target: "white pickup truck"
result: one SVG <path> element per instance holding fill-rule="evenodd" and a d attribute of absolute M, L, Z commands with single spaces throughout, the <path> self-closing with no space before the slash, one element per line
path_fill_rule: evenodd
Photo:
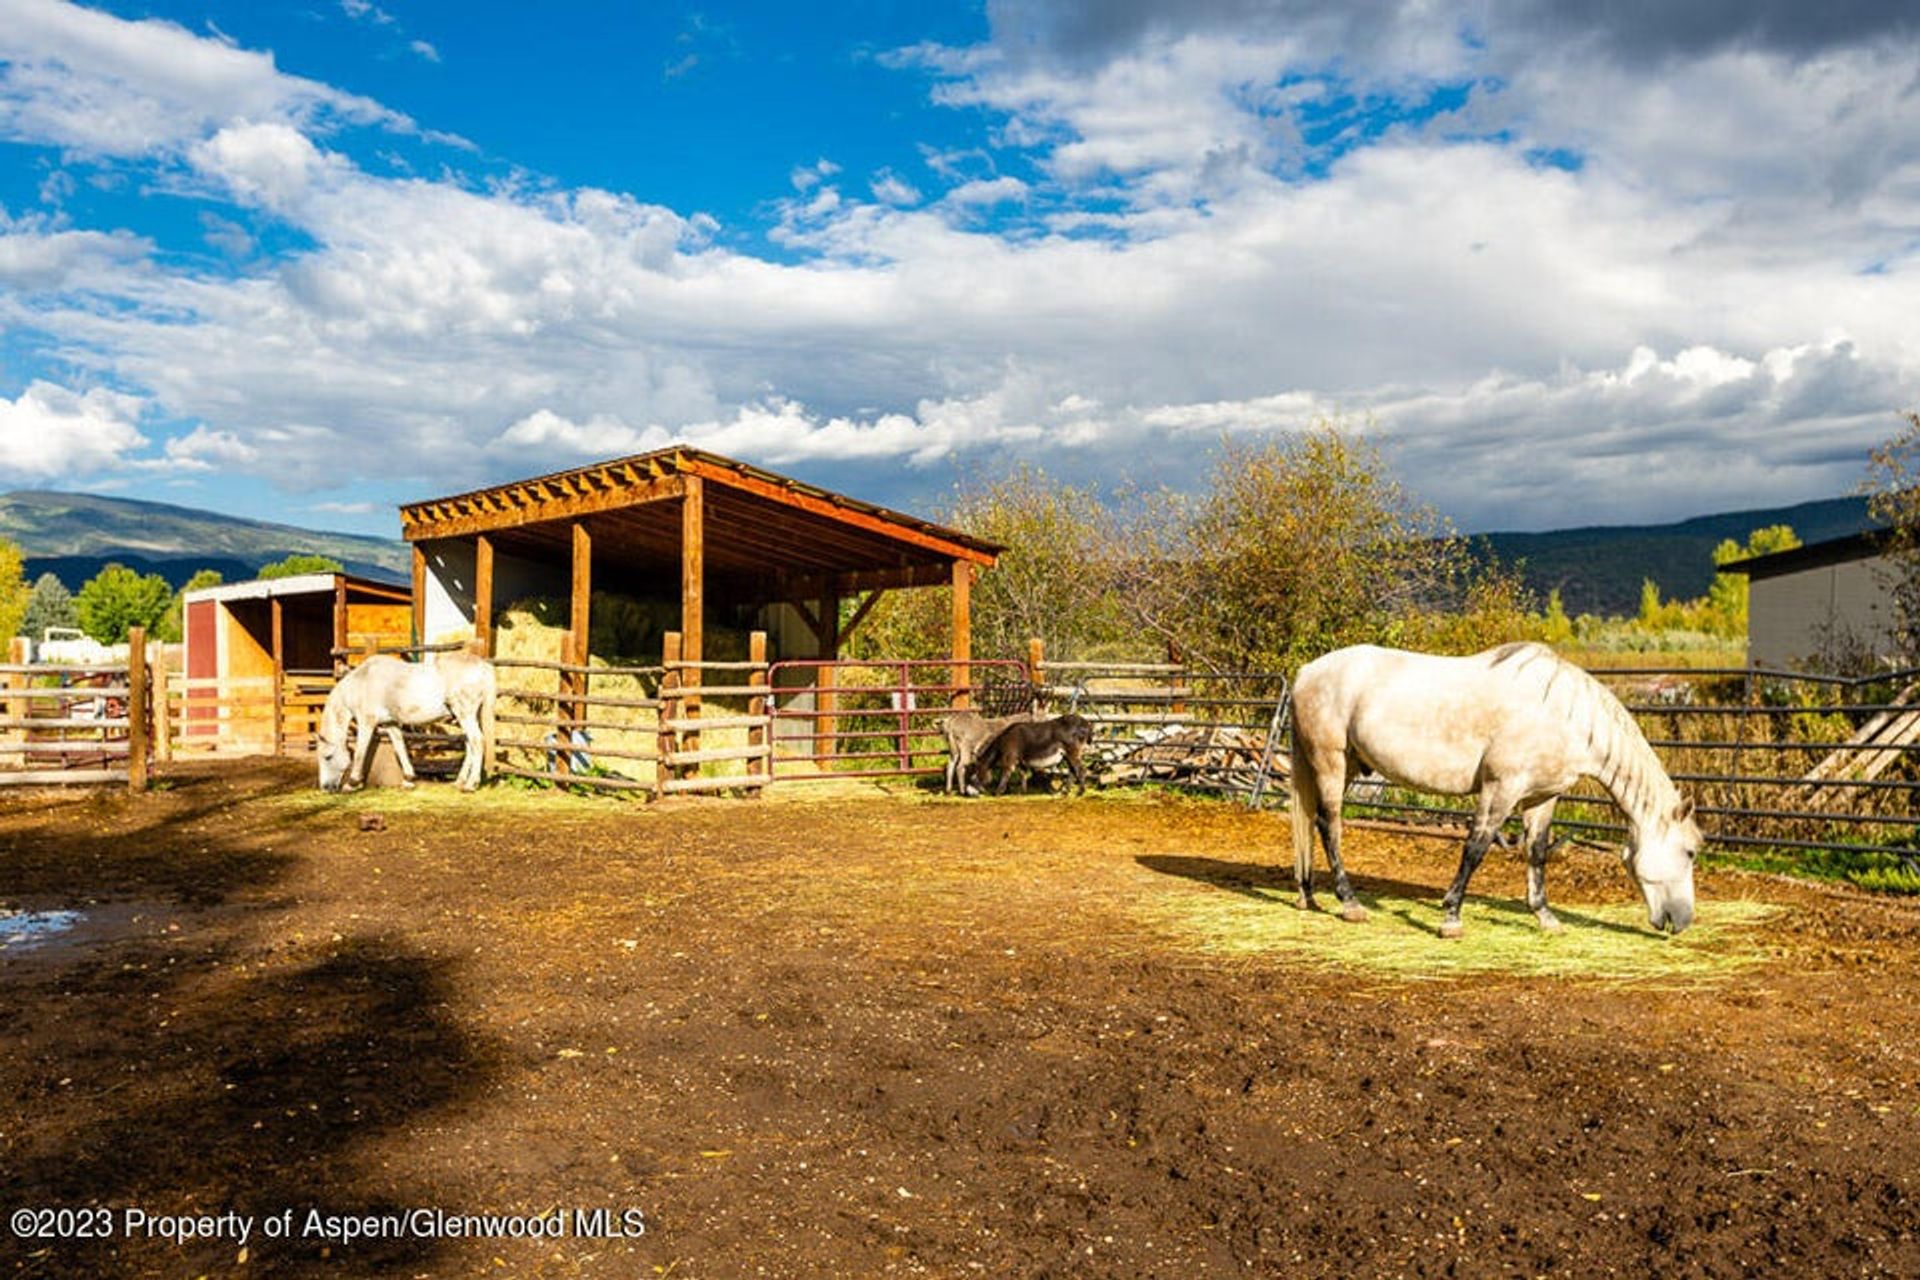
<path fill-rule="evenodd" d="M 110 646 L 101 644 L 76 628 L 48 627 L 35 648 L 33 661 L 44 664 L 94 665 L 127 661 L 130 646 L 124 644 Z"/>

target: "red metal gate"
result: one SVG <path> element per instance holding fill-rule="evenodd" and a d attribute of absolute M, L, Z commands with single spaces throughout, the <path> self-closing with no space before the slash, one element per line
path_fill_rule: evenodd
<path fill-rule="evenodd" d="M 919 776 L 942 771 L 946 746 L 939 721 L 961 705 L 991 715 L 1017 714 L 1034 706 L 1035 687 L 1025 663 L 1015 660 L 923 660 L 796 660 L 771 664 L 769 711 L 773 722 L 773 777 L 780 780 Z"/>

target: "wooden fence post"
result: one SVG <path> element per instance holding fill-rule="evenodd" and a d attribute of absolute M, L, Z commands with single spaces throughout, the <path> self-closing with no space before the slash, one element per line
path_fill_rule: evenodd
<path fill-rule="evenodd" d="M 1029 637 L 1027 662 L 1033 694 L 1029 702 L 1029 710 L 1037 710 L 1043 696 L 1042 692 L 1046 683 L 1043 671 L 1045 663 L 1045 647 L 1042 637 Z"/>
<path fill-rule="evenodd" d="M 751 756 L 746 764 L 749 776 L 769 775 L 770 784 L 772 736 L 768 702 L 765 692 L 750 695 L 747 705 L 747 715 L 762 718 L 761 723 L 748 727 L 748 747 L 763 748 L 768 754 Z M 748 685 L 764 690 L 768 684 L 767 635 L 765 631 L 752 631 L 749 638 L 749 661 L 755 664 L 749 673 Z M 751 789 L 750 794 L 757 799 L 764 794 L 765 787 Z"/>
<path fill-rule="evenodd" d="M 660 700 L 655 792 L 657 798 L 667 795 L 667 782 L 678 774 L 668 762 L 676 749 L 677 738 L 669 723 L 680 715 L 680 702 L 675 693 L 681 681 L 681 671 L 677 665 L 682 659 L 682 632 L 670 631 L 663 635 L 663 668 L 659 689 Z"/>
<path fill-rule="evenodd" d="M 168 677 L 163 646 L 155 645 L 150 653 L 149 694 L 152 713 L 154 757 L 157 763 L 165 764 L 171 761 L 171 727 Z"/>
<path fill-rule="evenodd" d="M 31 659 L 32 643 L 27 637 L 13 637 L 9 647 L 9 664 L 17 667 L 29 665 Z M 18 724 L 29 716 L 32 700 L 22 697 L 12 697 L 6 701 L 6 717 Z M 23 671 L 6 672 L 4 683 L 8 690 L 24 689 L 29 686 L 30 677 Z M 4 735 L 5 741 L 25 743 L 29 736 L 28 730 L 23 726 L 7 729 Z M 24 769 L 27 763 L 26 756 L 18 756 L 19 768 Z M 8 760 L 15 759 L 9 754 Z"/>
<path fill-rule="evenodd" d="M 574 707 L 571 698 L 574 687 L 574 675 L 568 668 L 573 664 L 573 639 L 571 631 L 560 636 L 559 668 L 556 672 L 556 689 L 553 703 L 552 726 L 548 736 L 551 750 L 557 753 L 550 757 L 551 773 L 559 777 L 571 776 L 572 720 Z"/>
<path fill-rule="evenodd" d="M 145 628 L 136 625 L 129 630 L 129 650 L 127 664 L 128 691 L 127 704 L 128 782 L 130 790 L 137 792 L 144 791 L 148 784 L 148 752 L 150 713 L 148 703 L 148 672 Z"/>

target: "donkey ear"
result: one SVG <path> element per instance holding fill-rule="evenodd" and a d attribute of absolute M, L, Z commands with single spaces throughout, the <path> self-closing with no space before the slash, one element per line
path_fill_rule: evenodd
<path fill-rule="evenodd" d="M 1690 796 L 1681 800 L 1675 809 L 1673 818 L 1674 822 L 1683 822 L 1688 820 L 1693 816 L 1695 808 L 1694 801 Z"/>

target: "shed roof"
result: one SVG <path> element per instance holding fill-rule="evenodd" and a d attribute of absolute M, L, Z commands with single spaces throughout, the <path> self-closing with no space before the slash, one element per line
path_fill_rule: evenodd
<path fill-rule="evenodd" d="M 1886 529 L 1874 529 L 1768 554 L 1729 562 L 1718 567 L 1719 572 L 1748 575 L 1750 579 L 1764 579 L 1856 560 L 1867 559 L 1883 554 Z"/>
<path fill-rule="evenodd" d="M 704 484 L 706 567 L 717 578 L 835 579 L 847 585 L 909 585 L 944 581 L 953 560 L 992 566 L 1003 548 L 983 539 L 699 449 L 677 446 L 401 507 L 402 534 L 410 543 L 487 534 L 498 549 L 547 559 L 567 555 L 572 521 L 588 524 L 597 550 L 632 564 L 668 568 L 679 563 L 680 518 L 676 502 L 695 477 Z"/>
<path fill-rule="evenodd" d="M 351 599 L 405 604 L 411 599 L 408 588 L 344 573 L 325 572 L 220 584 L 183 593 L 183 603 L 205 600 L 231 601 L 323 593 L 332 596 L 343 581 Z"/>

